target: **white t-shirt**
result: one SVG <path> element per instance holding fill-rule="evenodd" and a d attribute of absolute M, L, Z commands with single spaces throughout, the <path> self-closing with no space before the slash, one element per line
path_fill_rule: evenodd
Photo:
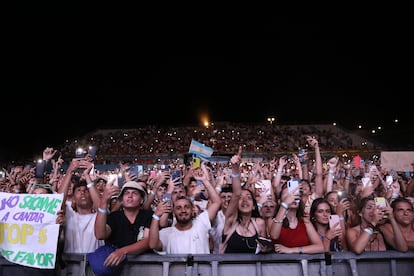
<path fill-rule="evenodd" d="M 214 241 L 214 247 L 213 251 L 214 255 L 219 253 L 218 251 L 219 245 L 222 241 L 222 237 L 224 228 L 225 220 L 225 216 L 221 208 L 217 214 L 217 215 L 213 221 L 212 228 L 210 229 L 210 233 Z"/>
<path fill-rule="evenodd" d="M 73 210 L 71 206 L 71 202 L 67 200 L 66 205 L 66 211 L 65 215 L 66 217 L 65 238 L 64 253 L 87 253 L 95 251 L 99 246 L 104 245 L 104 240 L 97 240 L 94 233 L 94 226 L 97 213 L 85 214 L 81 215 Z"/>
<path fill-rule="evenodd" d="M 211 227 L 211 225 L 207 211 L 204 211 L 195 218 L 193 219 L 192 226 L 190 229 L 182 231 L 178 230 L 175 226 L 164 228 L 160 230 L 159 235 L 161 241 L 163 245 L 163 251 L 168 254 L 210 254 L 209 243 L 209 230 Z"/>

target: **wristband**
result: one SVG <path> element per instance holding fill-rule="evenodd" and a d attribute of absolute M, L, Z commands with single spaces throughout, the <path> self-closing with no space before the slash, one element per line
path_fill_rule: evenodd
<path fill-rule="evenodd" d="M 333 170 L 329 170 L 329 174 L 334 174 L 336 172 Z"/>
<path fill-rule="evenodd" d="M 222 189 L 220 186 L 216 186 L 218 187 L 215 187 L 215 190 L 219 193 L 221 193 Z"/>
<path fill-rule="evenodd" d="M 283 203 L 282 201 L 281 206 L 287 210 L 289 207 L 287 206 L 289 205 L 284 202 Z"/>
<path fill-rule="evenodd" d="M 155 196 L 155 192 L 152 190 L 150 190 L 149 194 L 153 195 L 154 196 Z"/>
<path fill-rule="evenodd" d="M 90 188 L 94 186 L 96 184 L 94 182 L 91 182 L 87 183 L 86 187 L 87 185 L 87 188 Z"/>
<path fill-rule="evenodd" d="M 339 217 L 340 221 L 344 221 L 346 219 L 342 216 Z"/>
<path fill-rule="evenodd" d="M 280 173 L 284 170 L 282 169 L 278 169 L 277 172 Z"/>
<path fill-rule="evenodd" d="M 106 214 L 110 212 L 106 209 L 98 208 L 98 212 L 103 213 L 101 214 Z"/>
<path fill-rule="evenodd" d="M 392 193 L 392 199 L 395 199 L 399 197 L 399 194 L 397 193 Z"/>
<path fill-rule="evenodd" d="M 298 253 L 301 254 L 303 253 L 303 248 L 302 247 L 298 247 Z"/>
<path fill-rule="evenodd" d="M 235 174 L 233 173 L 231 174 L 232 178 L 240 177 L 242 175 L 239 173 Z"/>
<path fill-rule="evenodd" d="M 160 217 L 154 213 L 152 216 L 152 218 L 158 221 L 160 220 Z"/>
<path fill-rule="evenodd" d="M 364 228 L 364 232 L 369 233 L 367 234 L 371 236 L 373 234 L 373 230 L 372 230 L 369 228 Z"/>
<path fill-rule="evenodd" d="M 279 219 L 274 218 L 272 219 L 274 223 L 277 223 L 282 224 L 283 223 L 283 219 L 277 220 Z"/>

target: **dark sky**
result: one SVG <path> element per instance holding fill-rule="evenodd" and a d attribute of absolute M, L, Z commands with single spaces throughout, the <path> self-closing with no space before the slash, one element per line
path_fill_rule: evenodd
<path fill-rule="evenodd" d="M 3 125 L 0 150 L 0 160 L 41 151 L 45 146 L 62 144 L 65 138 L 80 135 L 99 127 L 130 127 L 153 123 L 166 124 L 198 123 L 201 114 L 208 114 L 211 121 L 264 122 L 268 116 L 275 116 L 278 123 L 329 123 L 334 121 L 352 130 L 359 124 L 369 128 L 382 126 L 384 135 L 378 137 L 389 143 L 405 145 L 413 144 L 411 86 L 407 71 L 409 30 L 403 18 L 392 19 L 381 15 L 341 15 L 321 16 L 245 14 L 216 16 L 194 13 L 155 17 L 150 20 L 137 19 L 84 21 L 77 18 L 57 17 L 16 27 L 5 43 L 6 48 L 3 65 L 6 70 L 1 82 L 2 98 L 1 114 Z M 393 124 L 393 119 L 399 119 L 399 125 Z"/>

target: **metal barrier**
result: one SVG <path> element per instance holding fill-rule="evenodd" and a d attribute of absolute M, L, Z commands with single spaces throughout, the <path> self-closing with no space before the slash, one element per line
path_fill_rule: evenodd
<path fill-rule="evenodd" d="M 164 276 L 197 276 L 201 275 L 212 276 L 258 275 L 256 276 L 277 275 L 301 276 L 316 275 L 326 276 L 339 275 L 390 275 L 394 276 L 409 275 L 414 275 L 414 251 L 403 253 L 395 251 L 385 251 L 381 252 L 368 252 L 358 255 L 348 252 L 344 252 L 328 254 L 272 254 L 254 255 L 248 254 L 196 255 L 168 255 L 162 256 L 155 254 L 145 254 L 137 256 L 128 256 L 128 261 L 123 270 L 121 276 L 131 275 Z M 84 254 L 65 254 L 63 257 L 67 264 L 66 268 L 59 271 L 58 275 L 65 276 L 74 275 L 78 276 L 85 275 L 94 275 L 87 262 Z M 34 276 L 33 272 L 25 275 L 20 266 L 15 265 L 0 257 L 0 275 L 11 275 L 15 276 L 26 275 Z"/>

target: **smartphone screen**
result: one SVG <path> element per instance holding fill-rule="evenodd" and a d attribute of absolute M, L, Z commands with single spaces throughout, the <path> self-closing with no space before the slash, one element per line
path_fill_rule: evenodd
<path fill-rule="evenodd" d="M 171 205 L 171 194 L 169 193 L 165 193 L 164 195 L 163 193 L 162 200 L 162 201 L 166 201 L 168 205 Z"/>
<path fill-rule="evenodd" d="M 89 146 L 88 152 L 89 156 L 92 160 L 95 160 L 96 156 L 97 148 L 96 146 Z"/>
<path fill-rule="evenodd" d="M 335 227 L 340 227 L 339 223 L 340 221 L 339 215 L 333 214 L 329 216 L 329 225 L 330 229 L 334 229 L 334 228 L 337 223 L 339 224 Z"/>
<path fill-rule="evenodd" d="M 85 157 L 87 152 L 82 148 L 77 148 L 75 152 L 75 157 L 77 158 L 81 158 Z"/>
<path fill-rule="evenodd" d="M 36 161 L 35 177 L 38 178 L 42 178 L 44 177 L 45 169 L 45 162 L 42 160 L 37 162 Z"/>
<path fill-rule="evenodd" d="M 108 176 L 108 180 L 107 182 L 109 183 L 113 181 L 113 185 L 115 186 L 119 186 L 118 183 L 118 174 L 109 174 Z"/>
<path fill-rule="evenodd" d="M 368 177 L 363 177 L 361 180 L 363 184 L 364 188 L 365 187 L 370 183 L 370 178 Z"/>
<path fill-rule="evenodd" d="M 386 201 L 385 197 L 375 197 L 374 200 L 377 207 L 382 208 L 382 207 L 386 207 Z"/>
<path fill-rule="evenodd" d="M 386 183 L 389 188 L 392 184 L 393 182 L 393 177 L 391 175 L 387 175 L 386 178 Z"/>
<path fill-rule="evenodd" d="M 173 180 L 174 180 L 178 178 L 181 179 L 181 170 L 173 170 L 171 174 L 172 181 Z"/>
<path fill-rule="evenodd" d="M 295 195 L 301 194 L 300 193 L 299 189 L 300 188 L 296 189 L 299 185 L 299 181 L 297 180 L 290 180 L 287 182 L 288 190 L 291 193 L 293 193 L 294 191 Z"/>
<path fill-rule="evenodd" d="M 338 201 L 341 201 L 343 199 L 347 199 L 348 201 L 348 196 L 346 192 L 347 191 L 339 191 L 337 192 L 338 196 Z"/>

